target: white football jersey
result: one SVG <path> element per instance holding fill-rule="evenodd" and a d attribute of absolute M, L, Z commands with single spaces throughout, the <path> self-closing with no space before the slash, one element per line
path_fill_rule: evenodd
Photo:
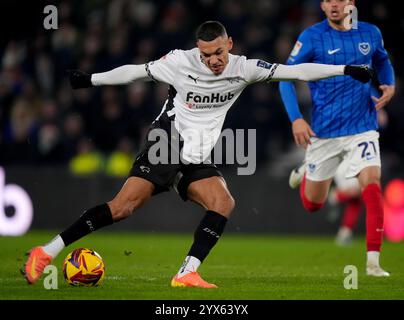
<path fill-rule="evenodd" d="M 226 114 L 246 86 L 253 83 L 263 81 L 270 81 L 278 65 L 255 59 L 248 59 L 244 56 L 229 54 L 229 62 L 222 74 L 216 75 L 202 62 L 198 47 L 190 50 L 174 50 L 158 60 L 146 64 L 146 70 L 150 78 L 171 85 L 170 95 L 166 101 L 159 117 L 164 113 L 174 120 L 175 127 L 181 135 L 184 141 L 182 152 L 183 159 L 191 163 L 201 163 L 209 156 L 220 135 Z"/>

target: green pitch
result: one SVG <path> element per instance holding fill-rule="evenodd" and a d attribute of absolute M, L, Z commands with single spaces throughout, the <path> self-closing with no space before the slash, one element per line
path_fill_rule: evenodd
<path fill-rule="evenodd" d="M 192 240 L 192 234 L 127 233 L 97 232 L 76 243 L 63 251 L 53 264 L 58 267 L 58 290 L 45 290 L 42 280 L 34 285 L 28 285 L 18 271 L 25 260 L 24 253 L 33 246 L 48 241 L 56 233 L 44 232 L 31 232 L 22 238 L 0 237 L 0 299 L 138 299 L 149 300 L 172 299 L 259 299 L 404 299 L 404 272 L 403 261 L 404 243 L 383 243 L 382 267 L 391 272 L 391 278 L 371 278 L 364 275 L 365 263 L 365 252 L 364 239 L 356 239 L 352 246 L 345 248 L 335 247 L 332 237 L 305 237 L 241 235 L 225 234 L 200 268 L 201 275 L 208 281 L 217 284 L 220 288 L 209 290 L 190 288 L 170 288 L 170 280 L 179 268 Z M 86 247 L 96 250 L 103 258 L 106 265 L 106 277 L 101 287 L 70 287 L 65 283 L 62 273 L 62 261 L 69 252 L 78 247 Z M 358 267 L 358 290 L 344 290 L 344 268 L 347 264 Z"/>

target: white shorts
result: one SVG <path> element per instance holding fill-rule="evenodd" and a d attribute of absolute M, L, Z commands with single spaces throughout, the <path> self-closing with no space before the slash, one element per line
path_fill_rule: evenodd
<path fill-rule="evenodd" d="M 335 174 L 334 179 L 335 184 L 337 188 L 338 189 L 342 191 L 346 190 L 350 190 L 354 189 L 359 190 L 360 186 L 358 179 L 355 177 L 350 178 L 346 178 L 346 172 L 349 166 L 349 164 L 348 160 L 343 160 L 341 164 L 338 167 Z"/>
<path fill-rule="evenodd" d="M 364 168 L 374 166 L 381 167 L 381 163 L 379 143 L 379 133 L 376 131 L 368 131 L 366 132 L 349 136 L 334 138 L 323 139 L 315 138 L 310 139 L 312 144 L 308 146 L 305 159 L 306 169 L 306 178 L 312 181 L 324 181 L 334 177 L 338 167 L 343 160 L 348 162 L 344 177 L 349 178 L 356 177 Z"/>

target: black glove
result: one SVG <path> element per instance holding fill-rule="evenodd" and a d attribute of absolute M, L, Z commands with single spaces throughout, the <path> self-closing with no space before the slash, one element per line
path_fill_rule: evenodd
<path fill-rule="evenodd" d="M 91 87 L 92 85 L 91 79 L 91 75 L 79 70 L 67 70 L 67 72 L 69 76 L 70 83 L 73 89 L 86 88 Z"/>
<path fill-rule="evenodd" d="M 344 69 L 344 75 L 348 75 L 357 80 L 363 83 L 366 83 L 373 79 L 374 79 L 375 75 L 374 70 L 365 65 L 357 66 L 350 65 L 346 65 Z"/>

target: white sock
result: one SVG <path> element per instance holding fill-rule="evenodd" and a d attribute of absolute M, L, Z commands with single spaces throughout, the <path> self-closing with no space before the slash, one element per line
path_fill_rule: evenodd
<path fill-rule="evenodd" d="M 60 235 L 58 235 L 48 243 L 47 244 L 43 246 L 43 250 L 48 254 L 54 258 L 65 248 L 65 245 Z"/>
<path fill-rule="evenodd" d="M 195 272 L 198 268 L 200 266 L 201 262 L 198 258 L 191 256 L 187 256 L 184 261 L 182 265 L 177 274 L 179 278 L 180 277 L 184 276 L 187 274 L 192 273 L 190 272 Z"/>
<path fill-rule="evenodd" d="M 375 266 L 379 266 L 379 262 L 380 252 L 376 251 L 368 251 L 367 254 L 367 263 L 368 267 L 370 265 Z"/>

